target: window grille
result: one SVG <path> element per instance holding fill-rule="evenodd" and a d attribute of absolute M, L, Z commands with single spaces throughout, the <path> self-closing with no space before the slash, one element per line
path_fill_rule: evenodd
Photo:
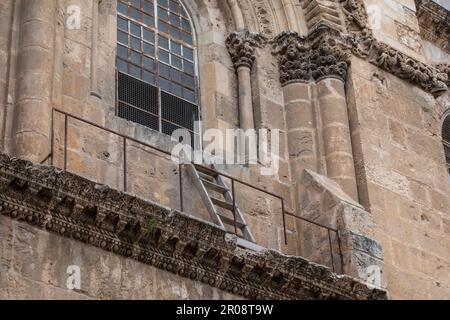
<path fill-rule="evenodd" d="M 196 52 L 194 44 L 194 33 L 190 18 L 179 0 L 118 0 L 117 33 L 117 115 L 127 120 L 132 121 L 169 135 L 176 129 L 188 129 L 192 135 L 198 134 L 193 122 L 199 121 L 200 115 L 198 103 L 198 92 L 196 62 Z"/>

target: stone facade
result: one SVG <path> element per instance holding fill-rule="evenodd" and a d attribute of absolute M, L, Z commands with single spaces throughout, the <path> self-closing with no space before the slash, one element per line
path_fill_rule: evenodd
<path fill-rule="evenodd" d="M 196 298 L 356 299 L 387 298 L 384 290 L 369 290 L 363 283 L 369 280 L 372 266 L 382 271 L 381 286 L 393 298 L 450 299 L 450 187 L 441 138 L 443 117 L 450 111 L 450 57 L 448 49 L 448 10 L 436 1 L 390 0 L 248 0 L 182 1 L 193 22 L 197 52 L 199 92 L 203 129 L 259 129 L 280 130 L 280 168 L 274 176 L 261 176 L 261 169 L 268 166 L 260 158 L 257 165 L 221 166 L 219 170 L 284 199 L 285 210 L 310 221 L 283 215 L 280 200 L 243 185 L 235 198 L 264 254 L 241 248 L 225 231 L 212 225 L 207 209 L 188 174 L 167 156 L 175 144 L 170 137 L 116 116 L 117 0 L 3 0 L 0 4 L 0 70 L 1 212 L 0 225 L 2 232 L 0 298 Z M 69 292 L 64 287 L 64 267 L 73 260 L 90 274 L 82 292 Z M 158 233 L 148 232 L 147 217 L 155 217 Z M 106 285 L 106 272 L 111 272 L 112 285 Z M 49 251 L 60 252 L 62 258 L 48 255 Z M 316 224 L 338 231 L 331 234 Z M 137 274 L 146 274 L 145 281 L 137 278 Z M 178 212 L 182 200 L 184 213 Z M 133 287 L 144 289 L 135 294 Z"/>

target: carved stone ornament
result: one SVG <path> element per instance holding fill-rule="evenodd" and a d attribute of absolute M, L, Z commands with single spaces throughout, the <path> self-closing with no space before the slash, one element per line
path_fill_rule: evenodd
<path fill-rule="evenodd" d="M 229 35 L 226 41 L 226 45 L 232 59 L 232 61 L 236 70 L 240 67 L 244 66 L 251 69 L 256 58 L 255 53 L 255 49 L 258 47 L 262 47 L 266 42 L 266 38 L 262 35 L 258 33 L 253 33 L 247 30 L 242 30 L 244 31 L 235 32 Z"/>
<path fill-rule="evenodd" d="M 448 75 L 435 67 L 416 60 L 384 43 L 379 42 L 374 38 L 373 33 L 368 24 L 368 18 L 364 4 L 362 0 L 340 0 L 346 21 L 347 34 L 345 36 L 346 41 L 351 49 L 352 53 L 361 58 L 366 59 L 386 71 L 391 73 L 420 87 L 436 97 L 441 95 L 448 90 Z"/>
<path fill-rule="evenodd" d="M 417 10 L 416 12 L 420 28 L 420 33 L 422 38 L 433 43 L 442 49 L 450 53 L 450 12 L 442 6 L 431 0 L 415 0 Z"/>
<path fill-rule="evenodd" d="M 276 37 L 273 41 L 273 45 L 274 49 L 273 54 L 278 57 L 280 72 L 280 81 L 283 86 L 292 82 L 307 82 L 313 79 L 318 81 L 324 78 L 331 77 L 339 79 L 345 82 L 347 77 L 347 72 L 350 62 L 350 52 L 339 32 L 327 26 L 322 26 L 311 33 L 306 37 L 302 37 L 294 32 L 285 32 Z"/>
<path fill-rule="evenodd" d="M 235 295 L 252 299 L 387 299 L 387 293 L 382 290 L 370 288 L 362 282 L 347 276 L 338 276 L 325 267 L 310 262 L 300 257 L 290 257 L 274 251 L 254 252 L 237 247 L 235 239 L 214 225 L 109 188 L 67 172 L 50 167 L 37 165 L 0 154 L 0 214 L 73 240 L 79 241 L 187 278 L 204 283 Z"/>

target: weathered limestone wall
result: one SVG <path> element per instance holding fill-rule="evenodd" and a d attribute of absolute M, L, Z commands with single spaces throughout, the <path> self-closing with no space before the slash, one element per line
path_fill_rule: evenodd
<path fill-rule="evenodd" d="M 416 9 L 415 0 L 388 0 L 384 1 L 374 0 L 363 0 L 366 6 L 367 10 L 371 17 L 372 27 L 375 37 L 380 41 L 389 45 L 398 50 L 407 54 L 412 57 L 421 61 L 425 61 L 422 54 L 423 44 L 421 39 L 419 25 L 416 16 Z M 379 22 L 377 21 L 379 16 Z"/>
<path fill-rule="evenodd" d="M 39 230 L 32 226 L 12 220 L 4 216 L 0 216 L 0 299 L 67 299 L 71 300 L 96 299 L 175 299 L 179 300 L 188 299 L 198 300 L 221 299 L 231 300 L 240 298 L 199 282 L 180 277 L 162 270 L 78 242 Z M 67 272 L 70 266 L 80 267 L 81 289 L 73 291 L 67 288 L 67 283 L 70 276 Z"/>
<path fill-rule="evenodd" d="M 360 177 L 365 177 L 358 181 L 362 203 L 371 211 L 373 218 L 375 239 L 381 242 L 385 257 L 385 273 L 391 297 L 397 299 L 407 298 L 436 299 L 450 298 L 450 231 L 449 227 L 450 209 L 449 196 L 450 190 L 441 138 L 441 116 L 450 107 L 448 95 L 436 99 L 423 91 L 367 63 L 355 58 L 352 62 L 352 70 L 350 82 L 347 87 L 354 148 L 357 153 L 357 170 Z"/>

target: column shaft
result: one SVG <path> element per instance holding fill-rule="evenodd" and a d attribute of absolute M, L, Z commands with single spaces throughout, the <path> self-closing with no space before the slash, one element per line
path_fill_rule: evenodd
<path fill-rule="evenodd" d="M 240 127 L 245 130 L 255 129 L 254 122 L 254 116 L 252 99 L 251 76 L 251 70 L 246 66 L 240 66 L 237 71 L 238 76 L 239 88 L 239 107 Z"/>
<path fill-rule="evenodd" d="M 318 98 L 320 106 L 323 128 L 323 138 L 328 177 L 338 182 L 346 193 L 356 201 L 358 201 L 358 196 L 354 163 L 349 125 L 347 106 L 344 83 L 340 80 L 333 78 L 327 78 L 317 82 Z"/>
<path fill-rule="evenodd" d="M 13 131 L 13 145 L 12 152 L 14 156 L 37 162 L 43 161 L 50 151 L 50 143 L 52 84 L 53 78 L 54 42 L 56 22 L 56 0 L 40 0 L 38 1 L 21 1 L 20 34 L 17 77 L 17 97 L 15 105 Z"/>
<path fill-rule="evenodd" d="M 285 106 L 288 135 L 289 156 L 291 161 L 291 166 L 294 177 L 299 178 L 302 173 L 303 169 L 309 169 L 317 171 L 317 162 L 316 124 L 314 107 L 312 103 L 311 90 L 310 83 L 295 82 L 284 86 L 283 93 L 285 100 Z"/>

